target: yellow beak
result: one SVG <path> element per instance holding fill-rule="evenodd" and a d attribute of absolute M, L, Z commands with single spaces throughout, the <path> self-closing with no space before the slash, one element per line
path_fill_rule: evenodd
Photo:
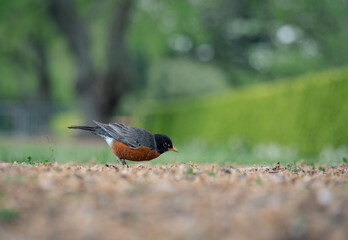
<path fill-rule="evenodd" d="M 178 150 L 174 147 L 172 148 L 168 148 L 168 150 L 176 152 L 178 152 Z"/>

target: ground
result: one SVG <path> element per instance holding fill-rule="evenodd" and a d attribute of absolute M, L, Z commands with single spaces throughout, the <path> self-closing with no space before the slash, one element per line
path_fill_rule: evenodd
<path fill-rule="evenodd" d="M 120 167 L 114 168 L 99 164 L 95 165 L 85 164 L 37 164 L 33 165 L 12 163 L 0 163 L 0 239 L 348 239 L 348 166 L 343 163 L 335 166 L 321 165 L 308 165 L 301 163 L 291 166 L 282 166 L 278 164 L 267 167 L 253 167 L 184 164 L 152 165 L 145 164 L 133 165 L 129 169 Z"/>

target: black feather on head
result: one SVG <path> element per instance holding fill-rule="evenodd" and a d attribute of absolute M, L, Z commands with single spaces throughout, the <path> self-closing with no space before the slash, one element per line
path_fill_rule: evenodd
<path fill-rule="evenodd" d="M 157 151 L 161 154 L 168 151 L 173 148 L 173 145 L 171 139 L 167 136 L 163 134 L 154 134 L 155 139 L 157 148 Z"/>

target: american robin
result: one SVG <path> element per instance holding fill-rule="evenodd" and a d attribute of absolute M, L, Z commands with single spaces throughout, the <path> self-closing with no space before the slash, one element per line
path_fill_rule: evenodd
<path fill-rule="evenodd" d="M 178 152 L 178 150 L 174 147 L 170 138 L 163 134 L 152 134 L 148 131 L 142 128 L 134 127 L 121 123 L 115 123 L 105 124 L 95 121 L 94 122 L 97 126 L 93 127 L 85 126 L 70 126 L 69 129 L 79 129 L 89 131 L 105 139 L 107 143 L 111 148 L 119 163 L 120 163 L 124 166 L 128 166 L 125 160 L 138 161 L 148 161 L 158 157 L 165 152 L 170 151 Z"/>

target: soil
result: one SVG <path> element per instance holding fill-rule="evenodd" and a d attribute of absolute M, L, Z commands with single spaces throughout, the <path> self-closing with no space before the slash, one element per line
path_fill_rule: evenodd
<path fill-rule="evenodd" d="M 126 168 L 101 165 L 55 164 L 42 164 L 30 165 L 6 163 L 0 163 L 0 239 L 343 239 L 348 239 L 348 166 L 344 164 L 336 166 L 311 166 L 300 163 L 296 166 L 282 166 L 278 164 L 268 167 L 251 167 L 185 164 L 162 165 L 140 164 Z"/>

